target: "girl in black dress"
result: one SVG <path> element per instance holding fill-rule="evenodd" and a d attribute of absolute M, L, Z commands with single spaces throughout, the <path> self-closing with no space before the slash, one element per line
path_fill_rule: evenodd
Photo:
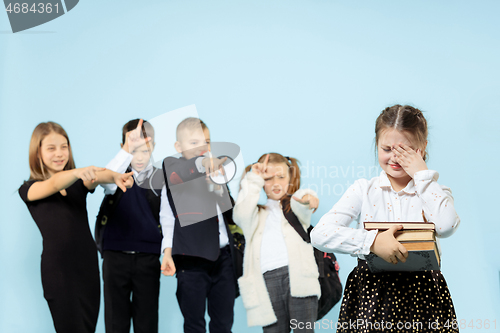
<path fill-rule="evenodd" d="M 68 137 L 62 126 L 52 122 L 38 124 L 32 135 L 29 153 L 30 177 L 19 189 L 19 194 L 27 206 L 43 237 L 43 249 L 41 265 L 42 284 L 45 298 L 49 305 L 55 328 L 58 333 L 82 333 L 95 332 L 100 302 L 100 287 L 98 263 L 96 247 L 89 228 L 86 206 L 86 194 L 92 192 L 99 183 L 115 183 L 124 191 L 133 185 L 132 173 L 120 174 L 105 169 L 92 166 L 76 169 Z"/>

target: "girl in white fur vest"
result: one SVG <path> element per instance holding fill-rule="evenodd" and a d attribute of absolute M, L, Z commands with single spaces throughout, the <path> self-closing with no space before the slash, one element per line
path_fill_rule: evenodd
<path fill-rule="evenodd" d="M 241 182 L 241 187 L 233 213 L 234 221 L 243 231 L 246 240 L 243 267 L 243 276 L 238 280 L 241 296 L 247 312 L 248 326 L 263 326 L 264 333 L 279 333 L 290 332 L 292 327 L 297 332 L 314 332 L 314 323 L 316 319 L 318 302 L 321 293 L 318 278 L 318 268 L 315 260 L 312 246 L 305 242 L 284 216 L 294 213 L 306 231 L 309 226 L 312 213 L 317 209 L 319 202 L 315 192 L 311 190 L 300 190 L 300 170 L 296 159 L 283 156 L 277 153 L 263 154 L 256 163 L 246 168 L 246 173 Z M 268 199 L 265 205 L 258 205 L 259 197 L 263 187 Z"/>

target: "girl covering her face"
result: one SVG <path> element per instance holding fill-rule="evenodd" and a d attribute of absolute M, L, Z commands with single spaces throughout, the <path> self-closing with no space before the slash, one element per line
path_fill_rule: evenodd
<path fill-rule="evenodd" d="M 321 251 L 351 254 L 358 257 L 358 264 L 348 277 L 340 312 L 337 332 L 370 332 L 384 323 L 386 331 L 399 331 L 410 326 L 420 332 L 458 332 L 458 325 L 452 300 L 443 276 L 440 271 L 411 272 L 385 272 L 374 274 L 369 271 L 364 256 L 372 252 L 388 262 L 395 264 L 406 261 L 408 250 L 394 238 L 394 233 L 402 228 L 400 224 L 380 233 L 363 229 L 363 222 L 373 221 L 382 222 L 434 222 L 437 237 L 448 237 L 454 233 L 460 221 L 455 211 L 450 188 L 437 183 L 439 175 L 435 170 L 428 170 L 426 162 L 427 123 L 421 111 L 410 106 L 395 105 L 384 109 L 377 119 L 375 129 L 378 160 L 382 170 L 379 177 L 357 180 L 327 214 L 323 216 L 311 233 L 311 243 Z M 363 322 L 354 329 L 348 322 L 357 322 L 358 318 Z M 355 228 L 348 227 L 356 220 Z M 435 327 L 436 321 L 442 326 Z"/>

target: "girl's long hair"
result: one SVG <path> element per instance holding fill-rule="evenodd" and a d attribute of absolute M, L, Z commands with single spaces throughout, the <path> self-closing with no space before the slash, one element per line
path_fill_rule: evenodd
<path fill-rule="evenodd" d="M 68 143 L 69 154 L 68 161 L 63 170 L 68 170 L 75 169 L 75 165 L 70 144 L 69 138 L 65 130 L 57 123 L 48 121 L 48 122 L 38 124 L 34 130 L 31 139 L 29 149 L 29 157 L 30 175 L 29 180 L 45 180 L 49 178 L 50 174 L 43 163 L 41 156 L 41 143 L 46 136 L 52 133 L 56 133 L 65 137 Z"/>
<path fill-rule="evenodd" d="M 269 158 L 268 163 L 284 163 L 288 166 L 290 181 L 287 192 L 282 198 L 281 201 L 282 206 L 287 214 L 291 209 L 290 203 L 291 197 L 300 187 L 300 172 L 299 161 L 295 158 L 282 155 L 278 153 L 266 153 L 259 158 L 257 162 L 262 163 L 265 161 L 267 155 L 269 154 Z M 245 172 L 241 179 L 243 179 L 244 175 L 251 170 L 253 164 L 249 164 L 245 169 Z M 264 206 L 259 205 L 259 209 Z"/>

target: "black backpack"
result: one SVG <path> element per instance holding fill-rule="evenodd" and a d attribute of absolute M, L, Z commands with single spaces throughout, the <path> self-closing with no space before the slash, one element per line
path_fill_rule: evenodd
<path fill-rule="evenodd" d="M 333 253 L 326 253 L 314 248 L 314 254 L 319 272 L 319 281 L 321 289 L 321 296 L 318 302 L 318 310 L 317 321 L 322 318 L 339 302 L 342 297 L 342 285 L 338 274 L 339 266 Z M 313 228 L 311 225 L 306 232 L 295 214 L 290 210 L 288 213 L 283 210 L 284 215 L 292 227 L 293 227 L 306 243 L 310 243 L 310 233 Z"/>

